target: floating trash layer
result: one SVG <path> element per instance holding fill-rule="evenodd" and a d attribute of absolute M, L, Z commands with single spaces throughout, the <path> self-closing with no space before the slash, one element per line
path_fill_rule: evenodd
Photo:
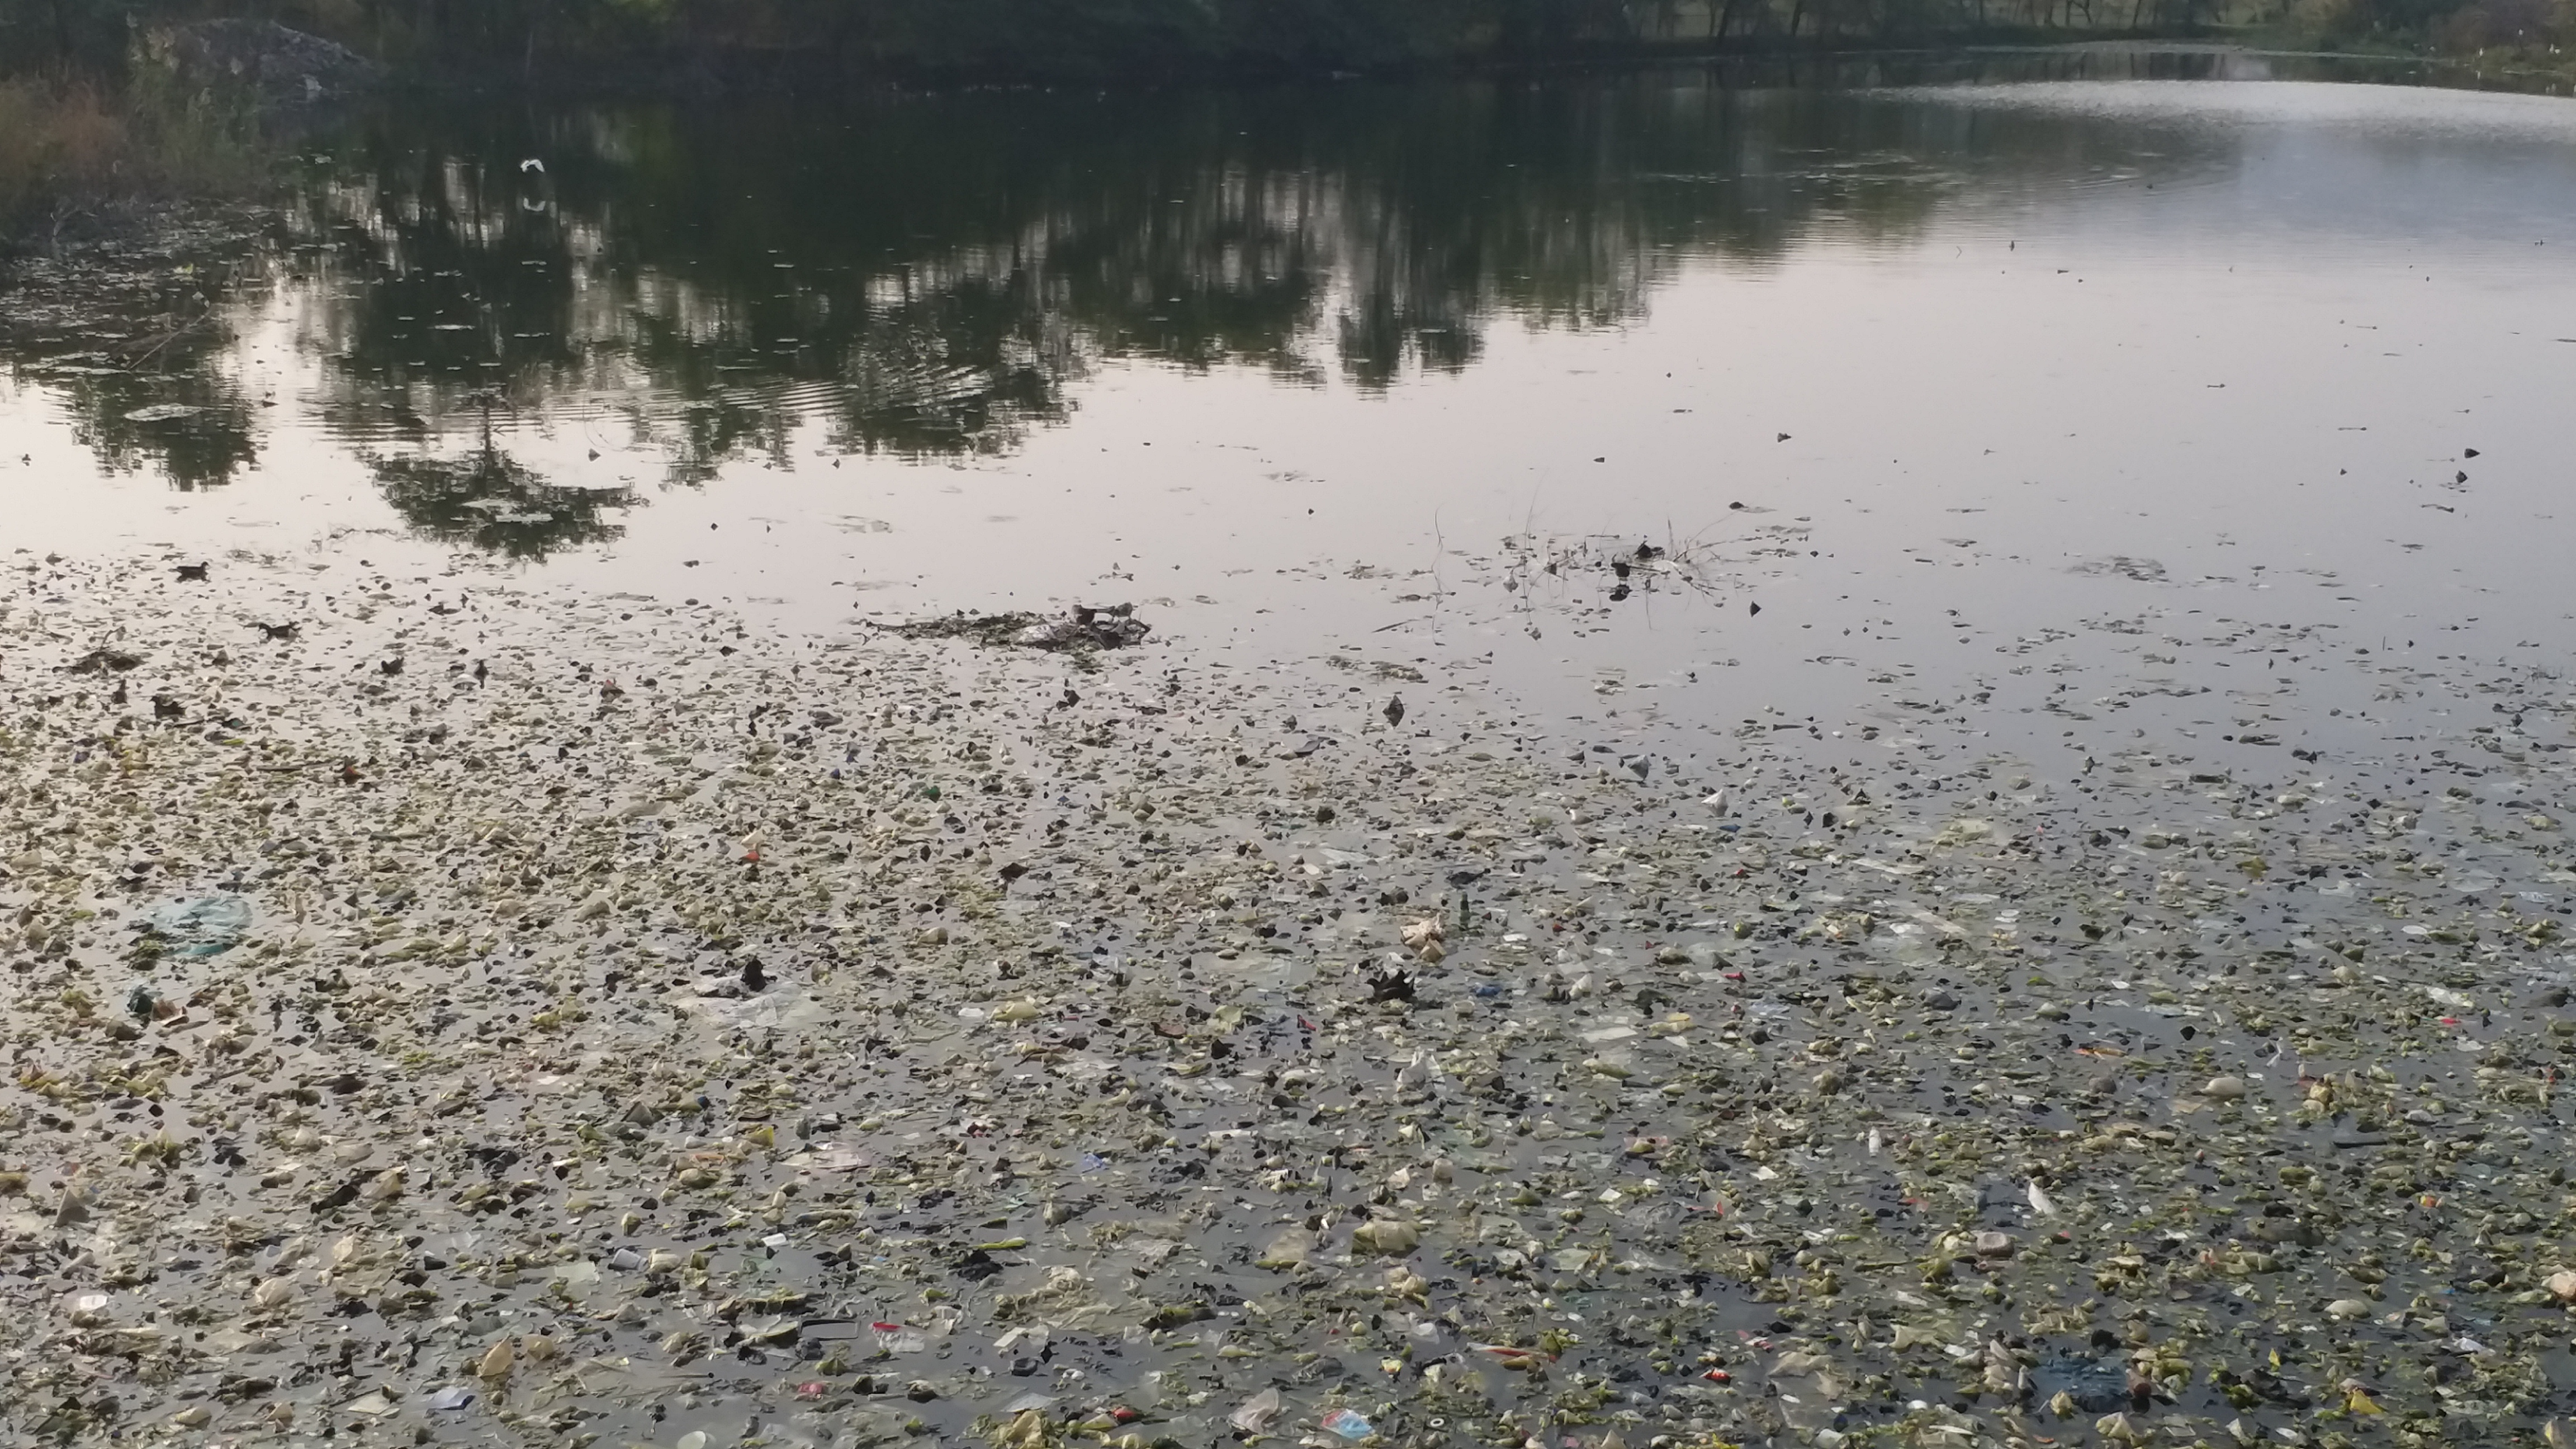
<path fill-rule="evenodd" d="M 2567 1397 L 2572 1261 L 2557 1064 L 2568 1057 L 2564 701 L 2546 677 L 2453 680 L 2491 707 L 2436 756 L 2295 760 L 2255 783 L 2136 748 L 2047 773 L 1981 746 L 1964 717 L 1939 760 L 1762 716 L 1624 755 L 1559 738 L 1466 689 L 1243 665 L 1160 642 L 1072 664 L 960 640 L 762 635 L 720 611 L 238 557 L 172 567 L 21 558 L 0 617 L 0 945 L 9 959 L 0 1291 L 22 1327 L 0 1402 L 15 1437 L 477 1443 L 1204 1445 L 1234 1439 L 1407 1445 L 2389 1443 L 2536 1438 Z"/>

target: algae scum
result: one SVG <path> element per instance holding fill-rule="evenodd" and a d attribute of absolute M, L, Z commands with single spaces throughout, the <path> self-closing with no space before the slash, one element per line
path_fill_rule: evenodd
<path fill-rule="evenodd" d="M 433 580 L 238 555 L 203 570 L 19 556 L 0 626 L 10 1063 L 3 1291 L 17 1320 L 0 1417 L 13 1442 L 1185 1445 L 2334 1443 L 2537 1442 L 2567 1396 L 2570 1221 L 2555 1065 L 2567 1055 L 2563 696 L 2546 678 L 2413 676 L 2454 732 L 2231 775 L 2136 742 L 2039 775 L 1955 714 L 1899 727 L 1754 715 L 1621 750 L 1548 734 L 1481 687 L 1351 686 L 1348 671 L 1246 667 L 1161 639 L 1085 662 L 956 640 L 756 633 L 720 610 L 532 590 L 466 563 Z"/>

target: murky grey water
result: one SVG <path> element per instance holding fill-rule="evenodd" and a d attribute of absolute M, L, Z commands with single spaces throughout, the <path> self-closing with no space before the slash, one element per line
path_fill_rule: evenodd
<path fill-rule="evenodd" d="M 2576 106 L 2555 98 L 2259 79 L 2123 80 L 1735 87 L 1693 71 L 1543 85 L 1356 86 L 1225 96 L 971 96 L 858 109 L 390 115 L 314 145 L 295 234 L 270 270 L 209 290 L 220 336 L 190 335 L 131 366 L 157 327 L 19 343 L 0 402 L 0 454 L 20 542 L 73 551 L 144 540 L 185 551 L 342 548 L 406 569 L 475 549 L 593 588 L 725 600 L 802 623 L 1080 598 L 1151 601 L 1165 635 L 1252 635 L 1292 653 L 1394 633 L 1532 682 L 1620 679 L 1839 704 L 1900 663 L 1944 677 L 2070 620 L 2191 612 L 2333 628 L 2351 644 L 2504 655 L 2559 622 L 2556 440 L 2576 356 Z M 1601 534 L 1693 551 L 1726 577 L 1719 591 L 1524 621 L 1471 582 L 1504 537 Z M 2268 74 L 2257 60 L 2137 57 L 1986 62 L 1987 71 Z M 2050 700 L 2038 678 L 1993 682 L 2011 710 Z"/>

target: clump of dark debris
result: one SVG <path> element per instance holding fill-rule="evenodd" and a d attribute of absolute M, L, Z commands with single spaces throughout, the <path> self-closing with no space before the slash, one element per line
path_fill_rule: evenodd
<path fill-rule="evenodd" d="M 903 637 L 919 639 L 965 639 L 985 645 L 1077 654 L 1140 645 L 1151 632 L 1151 625 L 1135 617 L 1132 603 L 1112 606 L 1077 606 L 1066 616 L 1051 617 L 1029 612 L 975 615 L 964 613 L 894 625 L 891 631 Z"/>

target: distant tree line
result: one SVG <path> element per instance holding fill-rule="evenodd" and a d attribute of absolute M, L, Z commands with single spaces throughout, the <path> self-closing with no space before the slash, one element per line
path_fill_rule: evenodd
<path fill-rule="evenodd" d="M 561 81 L 623 76 L 642 87 L 733 82 L 749 76 L 886 76 L 936 80 L 1042 80 L 1371 69 L 1425 63 L 1546 60 L 1681 49 L 1755 49 L 2124 34 L 2188 35 L 2214 24 L 2268 24 L 2327 38 L 2489 45 L 2576 38 L 2576 0 L 1671 0 L 0 0 L 0 71 L 112 70 L 122 64 L 138 27 L 225 15 L 267 18 L 343 42 L 374 58 L 424 71 Z"/>
<path fill-rule="evenodd" d="M 224 15 L 255 15 L 326 36 L 396 65 L 512 77 L 540 71 L 560 79 L 600 60 L 633 64 L 640 82 L 733 81 L 739 73 L 880 74 L 931 79 L 1051 79 L 1237 71 L 1310 72 L 1470 60 L 1534 60 L 1664 49 L 1856 45 L 1989 37 L 2188 32 L 2221 19 L 2230 0 L 230 0 L 0 0 L 0 70 L 111 69 L 123 63 L 136 27 Z M 2421 30 L 2454 0 L 2302 0 L 2346 7 L 2372 25 Z M 2546 6 L 2553 0 L 2476 0 L 2485 7 Z"/>

